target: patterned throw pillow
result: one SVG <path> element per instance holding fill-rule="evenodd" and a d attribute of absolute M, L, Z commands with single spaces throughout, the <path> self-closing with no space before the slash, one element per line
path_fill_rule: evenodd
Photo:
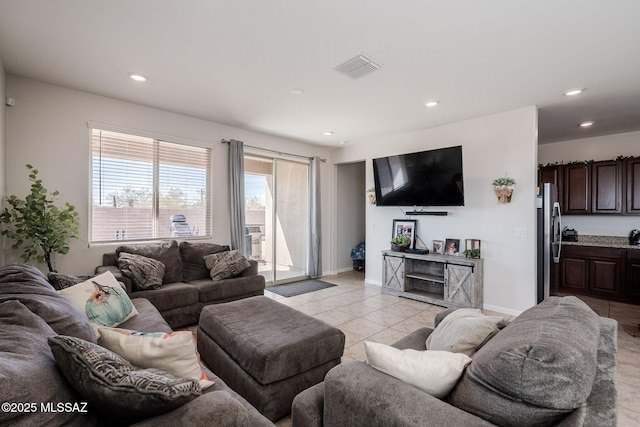
<path fill-rule="evenodd" d="M 161 287 L 165 271 L 165 265 L 160 261 L 140 255 L 120 252 L 118 259 L 118 266 L 122 273 L 131 279 L 137 290 L 157 289 Z"/>
<path fill-rule="evenodd" d="M 47 276 L 48 280 L 56 290 L 60 290 L 65 289 L 82 282 L 88 280 L 93 277 L 88 275 L 78 276 L 72 275 L 68 275 L 57 273 L 50 272 Z"/>
<path fill-rule="evenodd" d="M 114 353 L 98 345 L 73 337 L 59 335 L 54 337 L 49 337 L 48 341 L 58 366 L 69 382 L 83 398 L 105 415 L 126 423 L 168 412 L 184 404 L 201 395 L 201 388 L 196 380 L 175 377 L 158 369 L 136 369 L 126 360 Z"/>
<path fill-rule="evenodd" d="M 136 316 L 138 313 L 125 291 L 119 284 L 111 272 L 108 271 L 104 273 L 86 281 L 65 289 L 58 291 L 58 293 L 66 298 L 86 314 L 98 338 L 100 336 L 98 329 L 101 325 L 111 327 L 116 326 L 132 317 Z"/>
<path fill-rule="evenodd" d="M 222 252 L 208 255 L 204 257 L 205 263 L 210 270 L 211 279 L 215 281 L 237 276 L 250 266 L 249 261 L 244 257 L 240 251 L 236 250 Z"/>
<path fill-rule="evenodd" d="M 156 332 L 139 332 L 126 329 L 114 328 L 100 328 L 101 339 L 100 343 L 106 348 L 116 353 L 134 365 L 143 368 L 156 368 L 167 372 L 177 377 L 188 378 L 198 380 L 202 389 L 207 388 L 215 383 L 208 379 L 202 368 L 193 335 L 190 331 L 177 331 L 172 333 Z"/>

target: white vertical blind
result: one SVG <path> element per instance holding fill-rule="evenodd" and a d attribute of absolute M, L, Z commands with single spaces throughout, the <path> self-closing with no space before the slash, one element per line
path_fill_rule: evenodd
<path fill-rule="evenodd" d="M 187 238 L 191 236 L 210 236 L 210 181 L 211 149 L 158 140 L 153 138 L 91 128 L 92 164 L 92 193 L 90 242 L 105 242 L 121 240 L 144 240 L 176 237 Z M 172 223 L 172 216 L 183 216 L 186 221 Z"/>

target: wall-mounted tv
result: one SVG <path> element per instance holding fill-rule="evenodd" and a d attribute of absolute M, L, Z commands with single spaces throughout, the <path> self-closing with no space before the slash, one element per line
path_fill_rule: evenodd
<path fill-rule="evenodd" d="M 373 166 L 376 197 L 376 205 L 381 206 L 464 206 L 462 146 L 451 147 L 373 159 Z"/>

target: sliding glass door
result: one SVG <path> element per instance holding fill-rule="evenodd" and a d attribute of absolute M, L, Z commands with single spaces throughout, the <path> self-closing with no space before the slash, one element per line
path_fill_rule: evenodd
<path fill-rule="evenodd" d="M 245 159 L 245 232 L 247 255 L 259 262 L 259 271 L 265 278 L 268 285 L 297 280 L 307 277 L 309 222 L 309 164 L 286 159 L 274 158 L 246 154 Z"/>

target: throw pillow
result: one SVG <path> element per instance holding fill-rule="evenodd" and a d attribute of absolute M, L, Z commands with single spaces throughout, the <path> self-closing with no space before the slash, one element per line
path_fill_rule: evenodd
<path fill-rule="evenodd" d="M 204 261 L 204 256 L 211 254 L 230 250 L 229 246 L 225 245 L 219 245 L 212 243 L 193 243 L 186 241 L 184 241 L 179 243 L 180 254 L 182 259 L 184 280 L 186 282 L 197 280 L 208 279 L 210 278 L 210 269 L 208 269 Z"/>
<path fill-rule="evenodd" d="M 250 266 L 249 262 L 239 250 L 232 250 L 208 255 L 204 257 L 205 264 L 210 270 L 210 278 L 215 281 L 237 276 Z"/>
<path fill-rule="evenodd" d="M 156 368 L 167 372 L 177 377 L 188 378 L 198 380 L 203 390 L 215 383 L 208 379 L 202 368 L 193 335 L 190 331 L 178 331 L 171 333 L 157 332 L 153 333 L 132 331 L 127 329 L 111 328 L 100 328 L 101 339 L 100 344 L 119 355 L 136 366 L 143 368 Z"/>
<path fill-rule="evenodd" d="M 111 327 L 116 326 L 132 317 L 136 316 L 138 313 L 129 297 L 124 290 L 118 283 L 111 272 L 108 271 L 91 279 L 62 290 L 57 292 L 70 301 L 84 313 L 86 314 L 98 338 L 99 334 L 98 327 L 105 326 Z"/>
<path fill-rule="evenodd" d="M 502 317 L 494 316 L 487 316 L 482 314 L 480 309 L 458 309 L 447 315 L 438 325 L 429 336 L 426 341 L 426 346 L 427 350 L 433 350 L 448 351 L 456 353 L 462 353 L 470 357 L 476 351 L 503 328 L 506 326 L 506 321 Z"/>
<path fill-rule="evenodd" d="M 47 276 L 48 280 L 56 290 L 61 290 L 90 279 L 90 278 L 94 276 L 85 275 L 81 276 L 69 275 L 51 272 Z"/>
<path fill-rule="evenodd" d="M 157 243 L 142 245 L 125 245 L 121 246 L 116 249 L 116 254 L 123 252 L 145 256 L 162 262 L 165 266 L 165 273 L 163 279 L 163 284 L 182 282 L 184 279 L 183 275 L 182 262 L 179 247 L 177 241 L 171 240 L 170 242 L 162 243 Z"/>
<path fill-rule="evenodd" d="M 124 275 L 130 278 L 137 290 L 157 289 L 161 287 L 165 271 L 165 265 L 160 261 L 140 255 L 124 252 L 120 252 L 118 258 L 118 266 Z"/>
<path fill-rule="evenodd" d="M 419 351 L 410 349 L 402 350 L 383 344 L 365 341 L 365 350 L 368 364 L 374 368 L 398 379 L 438 398 L 442 399 L 449 394 L 471 360 L 467 355 L 442 351 Z"/>
<path fill-rule="evenodd" d="M 177 378 L 165 372 L 155 369 L 136 369 L 128 362 L 116 354 L 96 344 L 93 344 L 78 338 L 60 335 L 47 338 L 57 364 L 69 382 L 91 405 L 104 414 L 124 422 L 129 422 L 165 413 L 182 405 L 201 395 L 201 388 L 197 381 L 191 379 Z"/>

